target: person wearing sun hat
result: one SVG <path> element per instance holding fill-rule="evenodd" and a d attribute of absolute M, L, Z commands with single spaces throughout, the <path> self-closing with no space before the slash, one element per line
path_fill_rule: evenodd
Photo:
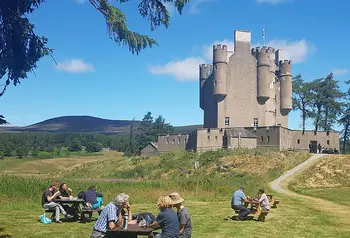
<path fill-rule="evenodd" d="M 191 238 L 192 232 L 191 216 L 190 215 L 188 211 L 183 205 L 184 199 L 176 192 L 173 193 L 172 192 L 169 196 L 171 199 L 175 208 L 177 208 L 177 214 L 180 225 L 180 237 L 183 238 Z"/>

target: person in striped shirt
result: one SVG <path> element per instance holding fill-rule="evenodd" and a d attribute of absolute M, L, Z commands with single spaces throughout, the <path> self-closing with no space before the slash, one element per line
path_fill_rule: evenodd
<path fill-rule="evenodd" d="M 109 204 L 105 206 L 100 215 L 93 228 L 90 238 L 102 238 L 105 236 L 107 229 L 113 229 L 122 226 L 123 222 L 123 217 L 125 213 L 124 209 L 126 209 L 128 213 L 129 224 L 136 224 L 136 220 L 132 220 L 131 207 L 129 203 L 129 197 L 126 193 L 121 193 L 116 196 L 114 201 L 110 202 Z"/>

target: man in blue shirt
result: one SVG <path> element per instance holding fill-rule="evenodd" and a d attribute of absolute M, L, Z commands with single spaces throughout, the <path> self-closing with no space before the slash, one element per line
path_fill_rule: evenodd
<path fill-rule="evenodd" d="M 242 185 L 239 190 L 235 191 L 232 197 L 231 204 L 231 208 L 235 210 L 239 210 L 239 216 L 236 218 L 239 220 L 244 220 L 251 212 L 251 210 L 244 206 L 242 204 L 243 201 L 249 201 L 244 193 L 245 188 Z"/>

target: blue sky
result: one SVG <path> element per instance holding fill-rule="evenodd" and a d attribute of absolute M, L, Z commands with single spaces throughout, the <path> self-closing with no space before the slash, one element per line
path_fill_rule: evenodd
<path fill-rule="evenodd" d="M 58 63 L 56 67 L 50 56 L 43 59 L 38 63 L 38 68 L 18 87 L 11 86 L 0 100 L 0 111 L 12 125 L 27 125 L 54 117 L 68 115 L 88 115 L 111 119 L 141 119 L 148 110 L 155 115 L 163 115 L 172 125 L 201 124 L 203 113 L 199 106 L 198 64 L 211 62 L 211 51 L 213 43 L 227 43 L 232 49 L 233 33 L 236 29 L 252 31 L 252 45 L 261 43 L 261 29 L 265 28 L 267 45 L 285 49 L 284 57 L 294 61 L 293 75 L 300 73 L 308 80 L 324 76 L 332 71 L 344 89 L 344 80 L 349 79 L 350 60 L 348 43 L 350 38 L 348 10 L 350 6 L 350 1 L 344 0 L 335 1 L 293 0 L 193 0 L 185 8 L 182 17 L 169 5 L 172 17 L 170 28 L 159 27 L 151 33 L 148 23 L 138 14 L 136 0 L 122 4 L 114 3 L 125 11 L 130 29 L 149 35 L 158 41 L 159 46 L 142 51 L 139 56 L 130 54 L 127 48 L 118 45 L 108 38 L 104 19 L 88 2 L 81 0 L 47 1 L 30 17 L 36 28 L 36 32 L 49 37 L 49 47 L 54 48 L 54 57 Z M 300 124 L 299 113 L 293 111 L 289 118 L 289 128 L 299 128 Z"/>

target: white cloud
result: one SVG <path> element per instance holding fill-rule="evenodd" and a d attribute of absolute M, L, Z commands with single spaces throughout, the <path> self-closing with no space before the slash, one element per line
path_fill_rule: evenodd
<path fill-rule="evenodd" d="M 233 48 L 234 46 L 234 42 L 226 39 L 225 40 L 219 41 L 215 41 L 210 44 L 203 47 L 203 52 L 204 56 L 207 60 L 211 61 L 213 56 L 213 45 L 221 44 L 222 45 L 227 45 L 227 49 L 232 52 L 234 50 Z M 229 55 L 231 55 L 230 53 Z"/>
<path fill-rule="evenodd" d="M 287 2 L 287 1 L 291 1 L 289 0 L 256 0 L 257 3 L 262 4 L 266 3 L 267 4 L 275 5 Z"/>
<path fill-rule="evenodd" d="M 234 51 L 234 42 L 226 39 L 219 41 L 215 41 L 210 44 L 203 46 L 202 56 L 193 57 L 189 57 L 183 60 L 175 61 L 170 62 L 162 66 L 154 66 L 149 68 L 149 72 L 152 74 L 173 75 L 178 81 L 193 81 L 198 80 L 198 76 L 199 64 L 206 63 L 212 63 L 213 49 L 213 45 L 221 44 L 222 45 L 227 45 L 228 51 Z M 305 61 L 309 55 L 315 51 L 316 47 L 312 44 L 303 39 L 304 40 L 295 41 L 279 40 L 275 39 L 275 40 L 268 41 L 266 45 L 274 48 L 283 50 L 283 59 L 292 60 L 294 64 L 301 63 Z M 256 44 L 252 44 L 252 48 L 256 47 L 261 45 L 257 42 Z M 232 54 L 229 52 L 228 57 Z"/>
<path fill-rule="evenodd" d="M 272 47 L 276 49 L 282 49 L 283 51 L 283 58 L 287 60 L 292 60 L 294 64 L 300 63 L 305 61 L 306 60 L 308 55 L 315 52 L 316 51 L 316 47 L 312 44 L 303 39 L 304 40 L 295 41 L 291 41 L 274 39 L 266 43 L 266 45 Z M 259 44 L 255 44 L 251 47 L 255 47 L 259 46 Z"/>
<path fill-rule="evenodd" d="M 198 71 L 199 65 L 204 63 L 206 61 L 200 57 L 191 57 L 183 60 L 177 61 L 172 61 L 162 66 L 152 66 L 148 69 L 151 74 L 160 75 L 173 75 L 176 79 L 177 80 L 182 81 L 186 81 L 197 80 L 199 75 Z"/>
<path fill-rule="evenodd" d="M 336 69 L 333 69 L 332 71 L 334 76 L 343 76 L 348 74 L 348 69 L 344 68 L 340 68 Z"/>
<path fill-rule="evenodd" d="M 94 71 L 94 66 L 91 64 L 85 63 L 84 60 L 80 59 L 70 59 L 72 60 L 68 60 L 61 62 L 60 62 L 55 66 L 56 70 L 61 71 L 63 71 L 73 73 L 78 73 L 89 72 Z"/>

